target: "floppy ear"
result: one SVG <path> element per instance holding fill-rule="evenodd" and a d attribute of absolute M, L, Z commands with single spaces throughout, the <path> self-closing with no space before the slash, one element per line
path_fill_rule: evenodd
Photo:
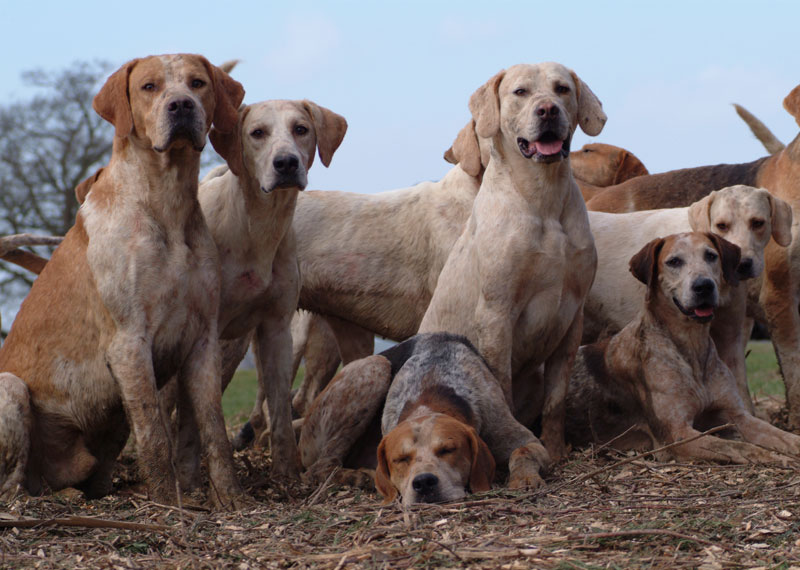
<path fill-rule="evenodd" d="M 475 131 L 475 120 L 470 120 L 468 124 L 460 130 L 451 148 L 445 152 L 444 157 L 447 162 L 460 165 L 463 170 L 471 176 L 476 177 L 480 176 L 484 168 L 481 161 L 481 154 L 476 132 Z"/>
<path fill-rule="evenodd" d="M 241 131 L 244 120 L 249 110 L 249 106 L 245 106 L 238 112 L 238 118 L 236 127 L 229 132 L 223 132 L 219 130 L 214 125 L 209 133 L 209 138 L 215 151 L 225 159 L 232 173 L 238 177 L 245 173 Z"/>
<path fill-rule="evenodd" d="M 705 234 L 712 242 L 720 255 L 723 277 L 728 283 L 734 286 L 738 285 L 739 281 L 736 270 L 740 263 L 741 253 L 739 246 L 733 244 L 718 235 L 707 232 Z"/>
<path fill-rule="evenodd" d="M 574 71 L 570 70 L 573 79 L 578 91 L 577 95 L 578 103 L 578 121 L 581 128 L 588 136 L 597 136 L 602 130 L 607 119 L 607 117 L 602 108 L 602 104 L 586 83 L 581 80 Z"/>
<path fill-rule="evenodd" d="M 230 133 L 236 129 L 238 121 L 238 109 L 242 102 L 245 92 L 241 84 L 229 76 L 226 72 L 210 63 L 206 58 L 199 56 L 208 73 L 212 80 L 215 97 L 215 105 L 212 123 L 222 133 Z"/>
<path fill-rule="evenodd" d="M 783 102 L 783 106 L 795 119 L 799 126 L 800 124 L 800 85 L 798 85 L 786 96 Z"/>
<path fill-rule="evenodd" d="M 499 131 L 500 125 L 500 117 L 499 86 L 506 73 L 505 70 L 501 70 L 473 93 L 470 98 L 469 103 L 469 108 L 472 114 L 475 124 L 475 130 L 478 136 L 485 138 L 491 138 Z"/>
<path fill-rule="evenodd" d="M 690 205 L 688 215 L 690 226 L 692 231 L 707 232 L 711 232 L 710 221 L 710 210 L 718 191 L 714 191 L 705 197 L 695 202 Z"/>
<path fill-rule="evenodd" d="M 304 100 L 303 105 L 311 117 L 314 125 L 317 141 L 317 145 L 320 158 L 324 166 L 328 167 L 332 159 L 334 153 L 340 145 L 344 137 L 347 130 L 347 122 L 344 117 L 335 113 L 308 100 Z M 307 166 L 309 169 L 313 161 L 313 155 L 312 155 Z"/>
<path fill-rule="evenodd" d="M 93 108 L 102 118 L 115 126 L 115 137 L 127 137 L 133 131 L 133 119 L 128 92 L 128 81 L 131 71 L 139 60 L 135 59 L 125 64 L 110 76 L 93 100 Z"/>
<path fill-rule="evenodd" d="M 495 474 L 495 461 L 487 445 L 477 434 L 474 428 L 470 428 L 470 438 L 473 455 L 469 480 L 469 485 L 470 489 L 473 493 L 489 491 Z"/>
<path fill-rule="evenodd" d="M 790 205 L 781 199 L 771 195 L 767 190 L 767 195 L 771 205 L 771 211 L 772 237 L 777 244 L 785 247 L 791 245 L 792 237 L 791 231 L 793 215 Z"/>
<path fill-rule="evenodd" d="M 616 171 L 612 184 L 618 184 L 627 180 L 635 177 L 649 174 L 648 170 L 638 158 L 626 150 L 622 150 L 622 158 Z"/>
<path fill-rule="evenodd" d="M 640 281 L 648 286 L 646 299 L 650 299 L 650 291 L 656 286 L 658 279 L 658 258 L 665 241 L 664 238 L 656 238 L 647 244 L 630 259 L 629 266 L 630 272 Z"/>
<path fill-rule="evenodd" d="M 76 200 L 79 204 L 83 204 L 89 192 L 94 184 L 99 178 L 104 169 L 102 166 L 96 172 L 85 179 L 78 184 L 75 189 Z"/>
<path fill-rule="evenodd" d="M 390 504 L 396 497 L 398 492 L 391 480 L 385 450 L 385 438 L 383 438 L 378 446 L 377 455 L 377 467 L 375 473 L 375 480 L 376 488 L 384 498 L 383 504 Z"/>

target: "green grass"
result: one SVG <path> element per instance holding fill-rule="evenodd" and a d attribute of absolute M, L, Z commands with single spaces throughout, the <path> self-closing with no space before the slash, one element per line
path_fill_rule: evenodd
<path fill-rule="evenodd" d="M 238 425 L 244 423 L 248 419 L 256 397 L 257 389 L 257 375 L 256 370 L 238 370 L 223 395 L 222 404 L 225 420 L 228 425 Z M 304 376 L 304 367 L 300 366 L 292 387 L 298 387 Z"/>
<path fill-rule="evenodd" d="M 783 382 L 779 372 L 776 358 L 771 342 L 767 341 L 751 341 L 748 345 L 748 355 L 746 360 L 749 383 L 751 391 L 755 396 L 762 396 L 769 395 L 784 398 Z M 247 420 L 255 400 L 257 388 L 256 370 L 238 370 L 223 396 L 222 406 L 226 421 L 229 425 L 239 425 Z M 301 365 L 293 386 L 298 386 L 304 377 L 304 369 Z"/>
<path fill-rule="evenodd" d="M 748 343 L 746 363 L 748 382 L 752 394 L 756 396 L 763 396 L 767 395 L 785 398 L 784 385 L 779 370 L 773 346 L 770 341 L 752 341 Z"/>

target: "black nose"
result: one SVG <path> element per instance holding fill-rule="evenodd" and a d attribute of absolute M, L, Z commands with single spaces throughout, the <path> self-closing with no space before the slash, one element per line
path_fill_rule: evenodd
<path fill-rule="evenodd" d="M 295 173 L 297 171 L 299 164 L 299 160 L 297 156 L 289 154 L 285 155 L 278 155 L 273 161 L 274 168 L 279 174 L 286 175 Z"/>
<path fill-rule="evenodd" d="M 534 112 L 538 117 L 543 118 L 553 118 L 559 116 L 559 110 L 558 106 L 553 103 L 544 103 L 538 106 L 537 106 Z"/>
<path fill-rule="evenodd" d="M 414 491 L 422 495 L 428 494 L 435 490 L 438 485 L 439 481 L 438 477 L 431 473 L 422 473 L 413 478 L 412 485 Z"/>
<path fill-rule="evenodd" d="M 744 276 L 752 276 L 753 270 L 753 262 L 752 258 L 743 258 L 740 262 L 737 268 L 737 274 Z"/>
<path fill-rule="evenodd" d="M 710 294 L 714 291 L 715 287 L 714 281 L 708 278 L 698 278 L 693 282 L 692 286 L 692 290 L 696 295 L 701 296 L 706 296 Z"/>
<path fill-rule="evenodd" d="M 170 114 L 176 116 L 181 116 L 191 114 L 194 108 L 194 102 L 188 98 L 180 98 L 172 100 L 168 104 L 167 109 Z"/>

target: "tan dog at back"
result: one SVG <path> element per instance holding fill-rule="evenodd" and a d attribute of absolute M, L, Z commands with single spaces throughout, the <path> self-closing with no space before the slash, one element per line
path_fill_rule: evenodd
<path fill-rule="evenodd" d="M 719 358 L 709 332 L 719 300 L 719 292 L 724 280 L 735 285 L 739 254 L 738 248 L 713 234 L 685 233 L 652 240 L 630 259 L 630 270 L 647 288 L 643 307 L 638 316 L 615 336 L 600 343 L 581 347 L 573 372 L 570 387 L 568 432 L 570 441 L 577 444 L 610 442 L 617 448 L 662 446 L 699 435 L 699 431 L 730 422 L 744 441 L 730 441 L 715 437 L 703 437 L 673 448 L 669 452 L 673 457 L 740 463 L 786 462 L 786 458 L 769 450 L 796 456 L 800 453 L 800 437 L 781 430 L 751 415 L 740 398 L 733 375 Z"/>
<path fill-rule="evenodd" d="M 749 281 L 734 288 L 723 282 L 720 287 L 721 300 L 710 332 L 720 356 L 735 375 L 742 400 L 752 410 L 747 384 L 745 362 L 745 348 L 750 328 L 746 318 L 748 289 L 757 296 L 764 265 L 764 250 L 771 238 L 784 247 L 791 242 L 792 211 L 789 205 L 762 189 L 739 185 L 716 191 L 688 207 L 615 214 L 589 211 L 589 218 L 598 253 L 598 270 L 584 309 L 583 343 L 589 343 L 618 332 L 637 315 L 644 286 L 628 276 L 628 261 L 642 244 L 664 235 L 689 231 L 713 232 L 741 248 L 741 260 L 737 269 L 737 279 Z M 758 305 L 750 302 L 751 310 Z"/>
<path fill-rule="evenodd" d="M 168 55 L 130 61 L 111 76 L 93 101 L 96 111 L 116 126 L 111 162 L 97 178 L 70 231 L 34 283 L 0 352 L 0 370 L 7 372 L 3 382 L 25 382 L 31 403 L 30 454 L 26 461 L 24 486 L 32 493 L 74 485 L 93 498 L 111 491 L 111 471 L 132 427 L 139 464 L 153 501 L 176 503 L 177 491 L 170 437 L 159 413 L 157 388 L 176 374 L 180 393 L 197 422 L 213 489 L 211 500 L 218 505 L 231 507 L 241 494 L 221 410 L 217 318 L 220 288 L 218 255 L 196 198 L 200 156 L 211 123 L 224 132 L 234 129 L 243 92 L 240 85 L 199 55 Z"/>
<path fill-rule="evenodd" d="M 477 136 L 491 140 L 491 157 L 470 216 L 439 277 L 436 290 L 420 326 L 420 332 L 446 331 L 466 336 L 474 343 L 497 377 L 510 404 L 512 400 L 512 377 L 526 386 L 537 382 L 539 367 L 544 363 L 544 383 L 536 387 L 543 396 L 526 405 L 542 412 L 542 440 L 553 459 L 560 459 L 566 452 L 563 438 L 565 401 L 570 369 L 580 342 L 583 305 L 595 274 L 596 253 L 584 202 L 569 167 L 568 150 L 572 135 L 578 124 L 589 135 L 598 135 L 606 120 L 600 102 L 575 73 L 556 63 L 516 66 L 495 75 L 469 99 Z"/>
<path fill-rule="evenodd" d="M 619 147 L 602 143 L 590 143 L 584 145 L 581 149 L 570 153 L 570 161 L 573 173 L 585 201 L 590 200 L 593 196 L 607 187 L 640 176 L 650 174 L 643 163 L 634 155 L 628 151 Z"/>

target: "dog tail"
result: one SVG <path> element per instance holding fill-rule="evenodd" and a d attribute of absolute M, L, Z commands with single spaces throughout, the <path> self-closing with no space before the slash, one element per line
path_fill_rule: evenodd
<path fill-rule="evenodd" d="M 743 121 L 747 124 L 751 131 L 755 136 L 763 145 L 770 154 L 776 154 L 786 147 L 770 130 L 765 124 L 746 109 L 739 105 L 734 103 L 733 105 L 737 113 Z"/>
<path fill-rule="evenodd" d="M 233 59 L 235 60 L 230 60 L 223 63 L 218 66 L 221 70 L 229 74 L 237 65 L 241 61 L 238 59 Z"/>

